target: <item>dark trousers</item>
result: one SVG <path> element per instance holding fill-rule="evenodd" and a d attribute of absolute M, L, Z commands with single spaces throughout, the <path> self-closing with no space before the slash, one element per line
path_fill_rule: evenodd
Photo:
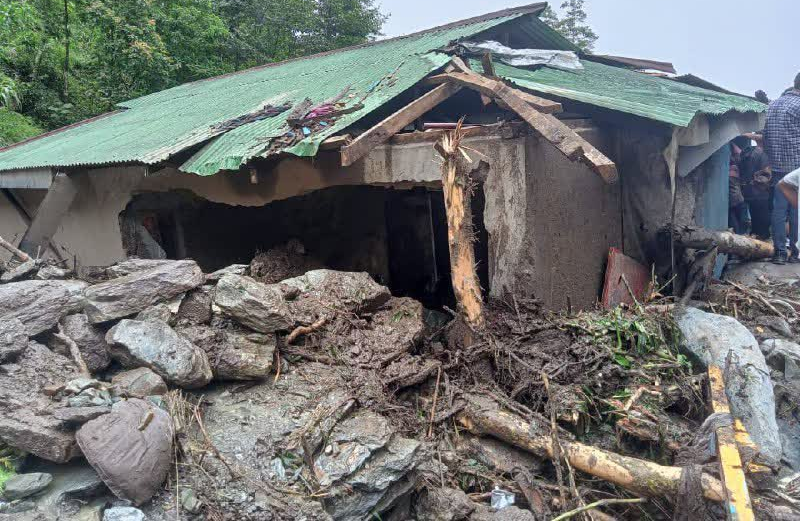
<path fill-rule="evenodd" d="M 733 228 L 735 234 L 746 235 L 748 231 L 748 205 L 743 202 L 735 206 L 729 208 L 729 227 Z"/>
<path fill-rule="evenodd" d="M 751 233 L 761 240 L 768 240 L 770 236 L 771 214 L 771 207 L 769 199 L 747 200 L 746 202 L 749 208 L 751 220 L 752 229 Z"/>

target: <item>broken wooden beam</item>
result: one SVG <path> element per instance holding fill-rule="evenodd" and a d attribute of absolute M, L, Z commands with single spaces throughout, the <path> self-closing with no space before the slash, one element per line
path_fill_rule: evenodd
<path fill-rule="evenodd" d="M 498 80 L 486 78 L 473 71 L 471 73 L 455 72 L 441 74 L 429 77 L 426 81 L 433 84 L 446 84 L 449 82 L 455 82 L 473 89 L 484 95 L 494 98 L 496 97 L 488 82 L 495 82 L 500 83 Z M 561 112 L 563 108 L 561 104 L 557 102 L 545 99 L 523 91 L 518 91 L 519 95 L 529 104 L 537 110 L 543 113 L 550 114 Z M 471 82 L 466 80 L 475 78 L 484 79 L 487 82 Z"/>
<path fill-rule="evenodd" d="M 716 428 L 717 451 L 721 476 L 723 481 L 728 518 L 740 521 L 754 521 L 753 507 L 746 481 L 743 464 L 737 444 L 736 435 L 733 423 L 726 425 L 722 425 Z M 708 371 L 710 396 L 713 412 L 730 415 L 731 412 L 726 394 L 722 370 L 718 366 L 710 365 Z"/>
<path fill-rule="evenodd" d="M 449 245 L 452 283 L 459 309 L 466 316 L 467 322 L 472 328 L 482 328 L 484 323 L 482 293 L 476 269 L 474 246 L 473 218 L 471 204 L 473 184 L 470 174 L 473 168 L 471 161 L 461 147 L 463 133 L 460 122 L 456 129 L 445 134 L 435 147 L 443 159 L 442 168 L 442 183 L 448 228 L 448 241 Z"/>
<path fill-rule="evenodd" d="M 341 166 L 349 166 L 364 156 L 374 147 L 384 142 L 418 118 L 460 90 L 460 86 L 450 83 L 438 86 L 389 116 L 359 136 L 351 143 L 341 149 Z"/>
<path fill-rule="evenodd" d="M 677 494 L 681 478 L 682 468 L 662 465 L 645 460 L 621 455 L 576 442 L 563 440 L 559 441 L 563 451 L 563 456 L 573 468 L 615 484 L 641 496 L 648 497 L 664 496 L 673 497 Z M 514 414 L 503 410 L 492 400 L 482 396 L 466 395 L 467 405 L 457 417 L 459 423 L 471 433 L 482 436 L 489 435 L 540 457 L 553 459 L 554 453 L 552 438 L 544 421 L 538 426 Z M 726 500 L 722 485 L 715 477 L 703 473 L 701 480 L 704 497 L 717 502 Z"/>
<path fill-rule="evenodd" d="M 349 133 L 342 135 L 337 135 L 329 137 L 322 142 L 319 147 L 322 150 L 337 150 L 344 146 L 348 145 L 352 142 L 352 138 Z"/>
<path fill-rule="evenodd" d="M 32 259 L 29 255 L 17 248 L 12 244 L 4 239 L 5 238 L 0 237 L 0 247 L 7 250 L 13 255 L 20 259 L 22 262 L 26 262 L 32 260 Z"/>
<path fill-rule="evenodd" d="M 74 181 L 66 173 L 59 173 L 54 176 L 53 181 L 44 198 L 40 204 L 31 223 L 19 244 L 19 249 L 30 255 L 39 255 L 47 249 L 53 236 L 77 194 L 78 189 Z"/>
<path fill-rule="evenodd" d="M 771 257 L 774 253 L 774 247 L 772 243 L 725 231 L 712 230 L 697 226 L 681 226 L 673 229 L 674 241 L 687 248 L 707 250 L 717 245 L 720 253 L 734 254 L 744 259 L 757 259 Z"/>

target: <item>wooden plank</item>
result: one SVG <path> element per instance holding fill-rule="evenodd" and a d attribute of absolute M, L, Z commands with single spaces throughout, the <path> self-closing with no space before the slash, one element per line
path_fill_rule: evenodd
<path fill-rule="evenodd" d="M 717 449 L 727 508 L 727 519 L 734 521 L 751 521 L 755 519 L 751 500 L 747 486 L 743 465 L 736 441 L 736 436 L 733 425 L 719 427 L 716 429 L 717 441 Z M 712 408 L 715 413 L 731 413 L 726 393 L 722 370 L 718 366 L 710 365 L 708 369 L 709 384 Z"/>
<path fill-rule="evenodd" d="M 444 84 L 455 81 L 463 86 L 467 86 L 476 90 L 483 95 L 491 97 L 496 97 L 493 90 L 495 83 L 501 83 L 496 80 L 484 77 L 476 73 L 451 72 L 432 76 L 426 79 L 426 82 L 433 84 Z M 518 95 L 540 112 L 550 114 L 562 112 L 563 108 L 561 104 L 517 89 Z"/>
<path fill-rule="evenodd" d="M 461 86 L 451 83 L 447 83 L 439 86 L 413 101 L 359 136 L 349 145 L 341 148 L 341 166 L 348 166 L 367 154 L 371 149 L 387 140 L 419 117 L 426 113 L 460 90 Z"/>
<path fill-rule="evenodd" d="M 335 150 L 347 145 L 348 145 L 352 142 L 352 138 L 349 133 L 342 135 L 338 135 L 332 136 L 328 138 L 321 143 L 319 148 L 322 150 Z"/>
<path fill-rule="evenodd" d="M 487 51 L 482 56 L 481 60 L 484 74 L 494 79 L 497 76 L 495 71 L 491 52 Z"/>
<path fill-rule="evenodd" d="M 57 173 L 51 186 L 38 208 L 34 217 L 19 245 L 19 249 L 32 256 L 43 253 L 47 248 L 63 217 L 67 212 L 79 190 L 73 180 L 63 173 Z"/>

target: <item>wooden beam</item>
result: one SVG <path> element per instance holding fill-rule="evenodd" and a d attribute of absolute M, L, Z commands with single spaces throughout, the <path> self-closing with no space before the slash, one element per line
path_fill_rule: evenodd
<path fill-rule="evenodd" d="M 371 149 L 387 140 L 419 117 L 426 113 L 460 90 L 460 86 L 452 83 L 448 83 L 439 86 L 413 101 L 360 135 L 349 145 L 341 148 L 341 166 L 348 166 L 367 154 Z"/>
<path fill-rule="evenodd" d="M 75 197 L 78 190 L 74 181 L 64 173 L 57 173 L 51 186 L 38 208 L 34 217 L 19 245 L 19 249 L 32 256 L 43 253 L 47 248 L 63 217 L 67 212 Z"/>
<path fill-rule="evenodd" d="M 490 78 L 494 78 L 497 76 L 495 72 L 492 56 L 491 52 L 487 51 L 488 52 L 483 53 L 481 60 L 484 74 Z"/>
<path fill-rule="evenodd" d="M 445 84 L 449 82 L 455 82 L 477 91 L 483 95 L 496 98 L 496 95 L 493 89 L 496 83 L 502 83 L 497 80 L 486 78 L 474 72 L 469 73 L 457 72 L 436 75 L 427 78 L 426 82 L 433 84 Z M 563 108 L 561 104 L 517 89 L 517 94 L 521 97 L 529 104 L 540 112 L 550 114 L 562 112 Z"/>
<path fill-rule="evenodd" d="M 337 135 L 329 137 L 321 143 L 319 148 L 322 150 L 334 150 L 339 149 L 344 146 L 348 145 L 352 142 L 352 138 L 350 134 L 345 134 L 343 135 Z"/>
<path fill-rule="evenodd" d="M 736 435 L 733 424 L 716 428 L 717 448 L 720 470 L 727 507 L 727 519 L 739 521 L 751 521 L 755 519 L 753 508 L 747 485 L 742 461 L 736 441 Z M 725 385 L 722 371 L 719 367 L 711 365 L 708 369 L 709 385 L 712 407 L 715 413 L 730 414 L 730 409 L 725 390 Z"/>
<path fill-rule="evenodd" d="M 712 230 L 697 226 L 683 226 L 674 229 L 673 233 L 675 241 L 687 248 L 708 250 L 716 245 L 721 253 L 733 254 L 745 259 L 756 259 L 773 257 L 774 247 L 772 243 L 725 231 Z"/>

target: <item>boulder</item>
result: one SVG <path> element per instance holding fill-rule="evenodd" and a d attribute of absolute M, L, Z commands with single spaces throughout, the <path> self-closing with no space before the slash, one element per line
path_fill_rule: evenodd
<path fill-rule="evenodd" d="M 204 276 L 198 265 L 192 260 L 163 262 L 151 268 L 139 271 L 92 286 L 85 291 L 86 302 L 85 311 L 92 323 L 106 322 L 135 314 L 159 302 L 167 301 L 202 284 L 204 280 Z"/>
<path fill-rule="evenodd" d="M 0 283 L 6 283 L 31 278 L 35 272 L 38 266 L 37 260 L 31 260 L 22 263 L 17 266 L 6 271 L 0 277 Z"/>
<path fill-rule="evenodd" d="M 28 337 L 25 326 L 19 319 L 15 318 L 4 319 L 0 318 L 0 363 L 13 361 L 27 348 L 28 342 Z"/>
<path fill-rule="evenodd" d="M 3 490 L 3 500 L 10 501 L 25 498 L 31 496 L 40 492 L 49 486 L 53 478 L 50 474 L 38 472 L 19 474 L 14 475 L 6 481 Z"/>
<path fill-rule="evenodd" d="M 755 338 L 748 329 L 734 318 L 705 312 L 694 308 L 688 308 L 676 316 L 677 323 L 683 335 L 685 346 L 704 366 L 715 365 L 723 370 L 727 396 L 734 416 L 741 419 L 759 449 L 765 463 L 776 467 L 781 457 L 781 443 L 776 419 L 773 386 L 766 361 Z"/>
<path fill-rule="evenodd" d="M 769 339 L 762 342 L 760 346 L 767 363 L 770 367 L 783 373 L 788 380 L 795 378 L 800 375 L 800 345 L 791 341 L 780 339 Z"/>
<path fill-rule="evenodd" d="M 131 258 L 117 263 L 104 269 L 105 275 L 108 279 L 121 277 L 130 275 L 134 273 L 166 265 L 175 261 L 164 259 L 145 259 Z"/>
<path fill-rule="evenodd" d="M 131 395 L 143 397 L 165 394 L 168 390 L 167 385 L 161 377 L 150 369 L 146 367 L 142 367 L 119 373 L 112 377 L 111 383 L 119 389 Z"/>
<path fill-rule="evenodd" d="M 81 425 L 91 420 L 108 413 L 112 410 L 110 406 L 90 406 L 88 407 L 65 407 L 57 409 L 53 412 L 53 416 L 57 419 L 71 426 Z"/>
<path fill-rule="evenodd" d="M 79 454 L 73 432 L 51 414 L 55 405 L 43 392 L 45 387 L 58 386 L 79 375 L 70 360 L 49 350 L 45 346 L 31 341 L 15 363 L 0 366 L 0 438 L 5 444 L 44 459 L 59 463 L 65 462 Z"/>
<path fill-rule="evenodd" d="M 135 317 L 136 320 L 150 320 L 155 319 L 163 321 L 172 326 L 176 321 L 176 317 L 185 294 L 182 294 L 177 297 L 167 302 L 162 302 L 149 307 L 138 313 Z"/>
<path fill-rule="evenodd" d="M 245 275 L 248 268 L 248 264 L 235 264 L 222 268 L 206 275 L 206 282 L 213 283 L 219 281 L 222 277 L 229 274 L 238 275 Z"/>
<path fill-rule="evenodd" d="M 171 418 L 166 412 L 141 399 L 133 398 L 115 404 L 110 413 L 88 422 L 79 429 L 76 435 L 77 441 L 87 460 L 112 492 L 120 498 L 130 501 L 137 506 L 149 500 L 161 487 L 171 465 L 173 435 Z"/>
<path fill-rule="evenodd" d="M 108 331 L 106 338 L 112 357 L 127 368 L 148 367 L 169 383 L 183 388 L 197 388 L 205 385 L 213 378 L 209 361 L 204 351 L 176 333 L 166 322 L 156 320 L 140 321 L 127 319 L 121 321 Z"/>
<path fill-rule="evenodd" d="M 270 373 L 273 363 L 276 344 L 276 338 L 274 334 L 263 334 L 233 329 L 218 329 L 206 326 L 189 326 L 176 329 L 180 334 L 205 351 L 211 364 L 214 377 L 220 380 L 252 380 L 266 378 Z"/>
<path fill-rule="evenodd" d="M 67 269 L 48 264 L 39 269 L 35 278 L 39 280 L 61 280 L 69 278 L 73 274 L 72 270 Z"/>
<path fill-rule="evenodd" d="M 30 280 L 0 285 L 0 319 L 18 318 L 25 326 L 29 336 L 34 336 L 54 327 L 62 317 L 80 311 L 85 302 L 83 292 L 87 286 L 86 282 L 72 280 L 68 281 L 52 280 L 43 281 L 35 280 Z"/>
<path fill-rule="evenodd" d="M 115 507 L 105 510 L 103 517 L 103 521 L 145 521 L 145 514 L 139 509 L 132 507 Z"/>
<path fill-rule="evenodd" d="M 319 315 L 321 310 L 332 307 L 339 310 L 355 312 L 372 312 L 379 308 L 391 298 L 391 294 L 388 288 L 377 283 L 365 272 L 347 272 L 324 269 L 310 271 L 301 276 L 284 280 L 278 284 L 283 287 L 293 289 L 299 293 L 292 301 L 292 308 L 295 313 L 305 312 Z M 313 321 L 313 317 L 307 317 L 306 321 Z"/>
<path fill-rule="evenodd" d="M 214 292 L 214 304 L 220 308 L 222 312 L 242 324 L 258 332 L 267 333 L 290 329 L 294 323 L 288 306 L 284 298 L 284 294 L 277 285 L 266 285 L 258 282 L 251 278 L 239 275 L 227 274 L 220 279 Z"/>
<path fill-rule="evenodd" d="M 201 287 L 188 293 L 185 298 L 181 301 L 176 320 L 181 323 L 196 324 L 205 324 L 210 322 L 212 317 L 212 300 L 211 291 L 205 287 Z"/>
<path fill-rule="evenodd" d="M 95 325 L 90 322 L 87 316 L 83 313 L 69 315 L 61 319 L 61 324 L 65 334 L 75 342 L 90 372 L 95 373 L 106 369 L 110 363 L 111 359 L 105 337 L 105 332 Z"/>

